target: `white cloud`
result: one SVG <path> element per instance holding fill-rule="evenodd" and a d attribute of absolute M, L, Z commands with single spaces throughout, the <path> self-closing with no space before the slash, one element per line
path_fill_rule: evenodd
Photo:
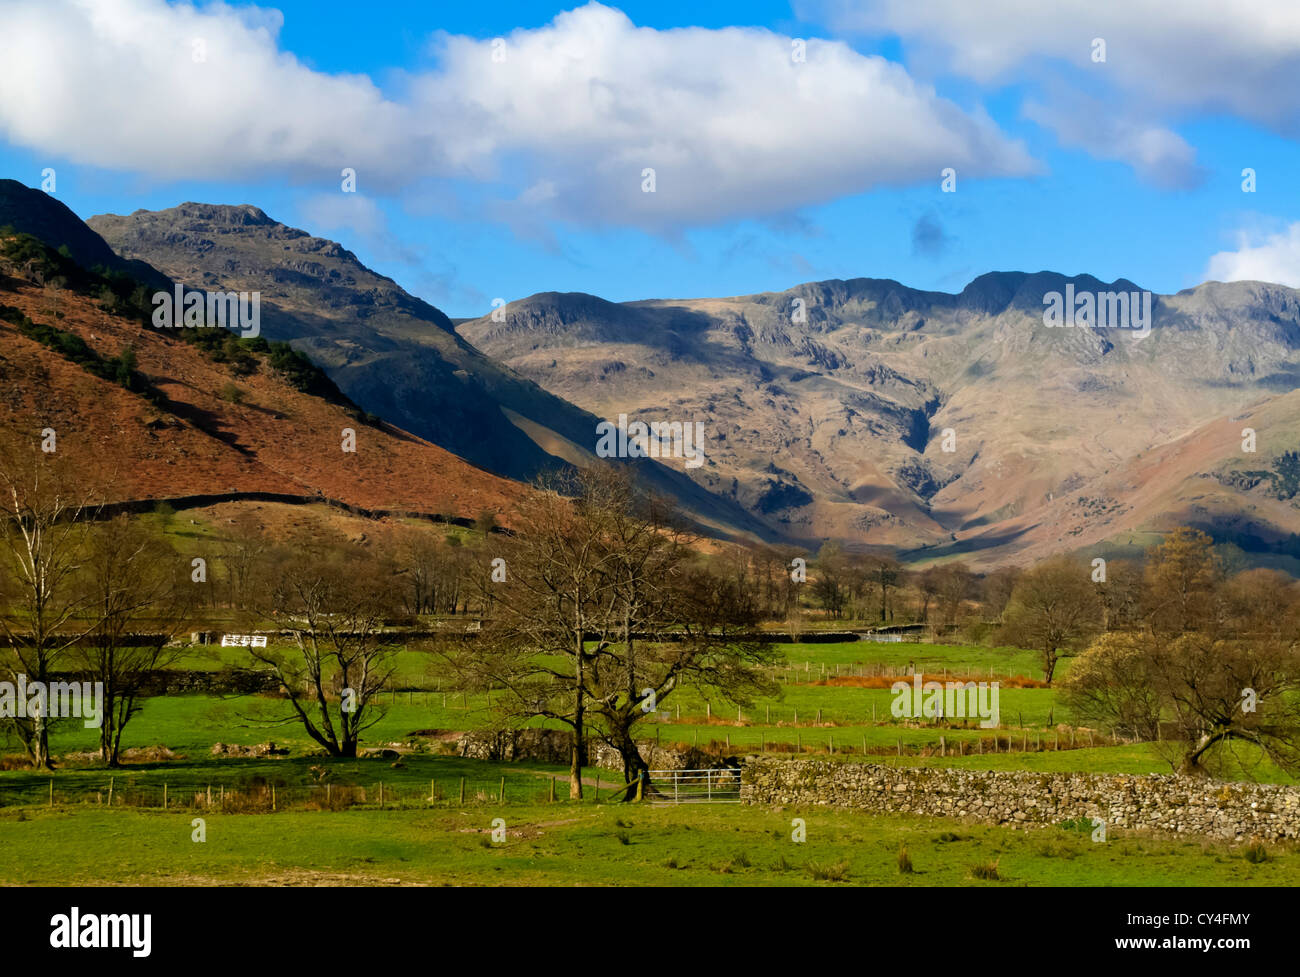
<path fill-rule="evenodd" d="M 1049 105 L 1030 101 L 1024 107 L 1024 116 L 1053 131 L 1064 146 L 1083 149 L 1096 159 L 1121 161 L 1132 167 L 1142 180 L 1164 189 L 1188 189 L 1200 185 L 1205 180 L 1205 171 L 1196 164 L 1196 151 L 1178 134 L 1166 128 L 1115 115 L 1097 100 L 1075 95 L 1060 94 Z"/>
<path fill-rule="evenodd" d="M 0 90 L 0 131 L 8 141 L 85 163 L 166 178 L 236 178 L 277 169 L 337 179 L 342 166 L 378 166 L 383 149 L 404 142 L 430 149 L 431 143 L 403 130 L 410 113 L 384 98 L 372 83 L 360 76 L 332 76 L 311 70 L 277 47 L 280 13 L 252 8 L 169 6 L 157 0 L 14 0 L 5 4 L 0 39 L 0 63 L 5 64 L 5 81 Z"/>
<path fill-rule="evenodd" d="M 1295 222 L 1282 232 L 1265 235 L 1262 239 L 1244 232 L 1239 235 L 1239 250 L 1216 253 L 1209 259 L 1206 275 L 1207 280 L 1228 281 L 1262 281 L 1300 288 L 1300 222 Z"/>
<path fill-rule="evenodd" d="M 1212 112 L 1228 112 L 1272 127 L 1287 135 L 1300 135 L 1300 88 L 1294 83 L 1300 72 L 1300 5 L 1291 0 L 1254 0 L 1248 5 L 1212 0 L 984 0 L 931 0 L 923 4 L 910 0 L 802 0 L 796 5 L 804 17 L 824 18 L 840 29 L 898 36 L 919 48 L 919 57 L 936 59 L 953 71 L 985 83 L 1004 79 L 1012 69 L 1045 68 L 1052 64 L 1067 65 L 1097 84 L 1112 85 L 1145 106 Z M 1092 62 L 1093 38 L 1106 42 L 1106 62 Z"/>
<path fill-rule="evenodd" d="M 0 91 L 0 132 L 11 142 L 72 160 L 166 179 L 276 177 L 337 183 L 341 167 L 351 166 L 373 194 L 433 177 L 491 181 L 518 211 L 592 225 L 632 225 L 664 231 L 741 217 L 776 214 L 881 186 L 933 181 L 950 165 L 966 178 L 1036 173 L 1036 163 L 982 112 L 965 111 L 884 59 L 859 55 L 843 43 L 809 40 L 805 64 L 791 59 L 791 39 L 762 29 L 639 29 L 621 12 L 594 3 L 560 15 L 548 26 L 507 34 L 504 61 L 492 60 L 492 41 L 442 34 L 435 40 L 438 69 L 409 77 L 400 99 L 387 97 L 366 77 L 315 72 L 278 47 L 279 14 L 250 8 L 169 6 L 158 0 L 10 0 L 0 44 L 6 79 Z M 656 169 L 656 193 L 642 193 L 642 170 Z M 192 61 L 193 40 L 205 41 L 206 60 Z"/>

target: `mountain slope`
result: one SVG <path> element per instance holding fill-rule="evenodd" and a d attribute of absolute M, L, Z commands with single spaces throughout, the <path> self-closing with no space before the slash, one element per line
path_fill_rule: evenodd
<path fill-rule="evenodd" d="M 13 179 L 0 179 L 0 228 L 9 228 L 65 248 L 72 259 L 87 269 L 99 268 L 130 275 L 141 281 L 157 287 L 166 287 L 165 277 L 145 262 L 121 258 L 105 241 L 60 201 L 42 191 L 27 187 Z"/>
<path fill-rule="evenodd" d="M 458 335 L 444 314 L 367 268 L 338 244 L 280 224 L 255 207 L 187 203 L 169 210 L 93 217 L 87 222 L 124 257 L 142 259 L 190 287 L 260 291 L 264 336 L 291 342 L 321 366 L 352 401 L 478 465 L 509 478 L 526 479 L 550 467 L 593 460 L 597 418 L 487 357 Z M 733 502 L 715 496 L 683 474 L 653 462 L 637 463 L 638 473 L 649 486 L 678 500 L 684 512 L 701 524 L 726 534 L 773 536 L 769 527 Z"/>
<path fill-rule="evenodd" d="M 1159 523 L 1192 499 L 1212 468 L 1231 467 L 1241 436 L 1223 442 L 1222 451 L 1195 454 L 1202 468 L 1183 472 L 1179 486 L 1118 501 L 1132 513 L 1123 527 L 1095 518 L 1062 541 L 1051 526 L 1065 515 L 1059 499 L 1109 496 L 1137 460 L 1291 389 L 1300 375 L 1300 293 L 1261 283 L 1210 283 L 1171 296 L 1152 296 L 1152 332 L 1142 340 L 1126 329 L 1047 328 L 1043 300 L 1048 293 L 1140 291 L 1134 284 L 1044 272 L 984 274 L 957 294 L 917 291 L 892 281 L 865 279 L 811 283 L 781 292 L 729 298 L 610 303 L 590 295 L 543 293 L 507 305 L 502 322 L 483 317 L 457 326 L 465 338 L 526 376 L 601 416 L 668 416 L 705 422 L 711 463 L 692 476 L 810 542 L 831 537 L 855 545 L 885 545 L 934 554 L 962 553 L 980 563 L 1017 558 L 1040 545 L 1091 542 L 1108 525 L 1114 532 Z M 1289 505 L 1265 512 L 1231 486 L 1213 518 L 1240 531 L 1254 507 L 1262 535 L 1300 529 L 1300 511 Z M 1258 432 L 1262 459 L 1297 446 L 1289 419 L 1297 404 L 1285 399 Z"/>
<path fill-rule="evenodd" d="M 366 422 L 355 409 L 299 390 L 256 345 L 231 358 L 219 359 L 199 344 L 143 325 L 137 318 L 114 313 L 95 288 L 46 290 L 29 264 L 0 258 L 0 433 L 30 444 L 44 428 L 56 431 L 58 452 L 86 469 L 110 494 L 110 501 L 162 499 L 199 495 L 270 493 L 338 500 L 353 506 L 471 517 L 486 509 L 502 514 L 504 523 L 526 488 L 478 469 L 442 449 L 390 425 Z M 132 376 L 129 388 L 98 365 L 122 363 Z M 356 452 L 344 452 L 344 429 L 355 431 Z M 7 252 L 15 239 L 7 237 L 0 245 Z"/>

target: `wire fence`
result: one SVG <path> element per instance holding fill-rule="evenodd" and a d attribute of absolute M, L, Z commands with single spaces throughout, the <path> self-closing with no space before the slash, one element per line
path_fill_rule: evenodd
<path fill-rule="evenodd" d="M 38 782 L 31 778 L 22 784 L 0 786 L 0 808 L 88 806 L 115 809 L 146 809 L 233 813 L 272 813 L 287 810 L 405 809 L 569 802 L 569 789 L 567 777 L 527 777 L 516 774 L 493 779 L 469 778 L 432 779 L 425 786 L 379 781 L 368 784 L 325 783 L 309 785 L 170 779 L 154 783 L 131 782 L 128 778 L 109 777 L 102 781 L 62 781 L 55 776 Z M 597 803 L 624 797 L 628 788 L 616 778 L 584 776 L 584 802 Z"/>

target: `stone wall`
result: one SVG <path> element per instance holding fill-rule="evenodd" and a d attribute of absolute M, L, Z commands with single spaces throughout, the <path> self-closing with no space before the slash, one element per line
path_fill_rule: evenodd
<path fill-rule="evenodd" d="M 565 766 L 570 762 L 570 734 L 568 730 L 529 727 L 522 729 L 493 732 L 473 732 L 463 735 L 457 742 L 457 752 L 463 757 L 501 762 L 530 761 Z M 708 754 L 693 748 L 682 750 L 665 749 L 649 743 L 641 743 L 639 749 L 651 770 L 712 769 L 736 765 L 737 761 Z M 622 755 L 602 741 L 588 742 L 587 766 L 622 772 Z"/>
<path fill-rule="evenodd" d="M 890 766 L 851 762 L 749 758 L 743 768 L 742 803 L 776 805 L 826 805 L 877 812 L 949 817 L 994 824 L 1054 824 L 1078 818 L 1102 818 L 1110 828 L 1138 829 L 1160 834 L 1187 834 L 1234 840 L 1300 838 L 1300 787 L 1195 780 L 1183 777 L 986 771 Z"/>

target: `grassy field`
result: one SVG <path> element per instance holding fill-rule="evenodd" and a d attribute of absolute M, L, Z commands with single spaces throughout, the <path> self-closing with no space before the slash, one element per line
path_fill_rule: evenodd
<path fill-rule="evenodd" d="M 327 760 L 297 724 L 276 724 L 284 703 L 262 696 L 165 696 L 149 700 L 128 728 L 126 744 L 145 753 L 112 772 L 71 754 L 96 749 L 98 731 L 70 722 L 57 727 L 52 746 L 65 760 L 53 774 L 0 769 L 0 883 L 506 884 L 797 885 L 1278 885 L 1300 883 L 1300 853 L 1292 845 L 1270 845 L 1268 859 L 1255 865 L 1228 843 L 1158 840 L 1113 834 L 1104 845 L 1060 825 L 1027 831 L 903 816 L 882 817 L 843 811 L 685 805 L 678 808 L 615 804 L 619 775 L 587 768 L 585 800 L 568 801 L 567 770 L 539 763 L 495 764 L 445 755 L 448 744 L 430 732 L 471 730 L 487 715 L 487 697 L 439 691 L 438 670 L 427 652 L 404 648 L 398 663 L 413 689 L 382 697 L 382 716 L 363 741 L 364 749 L 416 742 L 402 757 Z M 1155 744 L 1088 745 L 1086 731 L 1069 729 L 1051 688 L 1001 689 L 1001 729 L 894 720 L 890 690 L 834 683 L 902 671 L 913 665 L 930 675 L 1040 676 L 1032 652 L 950 645 L 799 643 L 783 646 L 782 694 L 740 710 L 681 689 L 640 729 L 642 738 L 728 753 L 813 751 L 854 762 L 1050 772 L 1169 773 L 1169 763 Z M 289 755 L 258 759 L 212 755 L 213 743 L 251 745 L 271 740 Z M 196 649 L 187 656 L 187 667 L 249 664 L 242 649 Z M 1276 769 L 1247 757 L 1230 776 L 1275 782 L 1295 782 Z M 791 841 L 791 818 L 807 821 L 807 842 Z M 207 842 L 190 841 L 196 815 L 207 821 Z M 906 845 L 916 871 L 899 873 L 899 846 Z M 508 836 L 497 844 L 490 833 L 494 818 L 504 819 Z M 997 878 L 977 878 L 977 867 L 994 864 Z"/>
<path fill-rule="evenodd" d="M 1059 827 L 1022 831 L 903 816 L 875 817 L 823 809 L 763 809 L 735 806 L 638 807 L 557 803 L 391 810 L 310 811 L 206 816 L 206 842 L 193 842 L 192 812 L 73 810 L 0 811 L 0 884 L 318 884 L 783 885 L 1030 886 L 1243 885 L 1279 886 L 1300 883 L 1300 855 L 1293 846 L 1269 845 L 1267 860 L 1254 865 L 1228 843 L 1147 840 L 1113 835 L 1104 843 L 1092 843 L 1088 834 Z M 792 841 L 792 819 L 806 821 L 806 842 Z M 898 852 L 905 845 L 915 871 L 899 872 Z M 493 819 L 504 821 L 504 842 L 492 842 Z M 977 867 L 996 866 L 996 879 L 976 878 Z"/>
<path fill-rule="evenodd" d="M 642 739 L 725 752 L 834 752 L 893 763 L 940 763 L 986 769 L 1070 770 L 1124 773 L 1169 773 L 1171 764 L 1146 744 L 1108 744 L 1102 731 L 1074 730 L 1061 726 L 1069 721 L 1051 688 L 1002 688 L 1000 694 L 1001 730 L 983 730 L 974 720 L 947 725 L 896 719 L 891 714 L 893 696 L 888 688 L 864 688 L 832 683 L 915 665 L 929 676 L 958 675 L 1040 675 L 1031 651 L 971 646 L 856 643 L 782 645 L 788 663 L 773 672 L 783 682 L 781 695 L 742 708 L 706 699 L 690 688 L 677 691 L 640 729 Z M 297 758 L 319 750 L 298 725 L 277 723 L 286 713 L 281 702 L 261 696 L 186 696 L 152 698 L 127 729 L 127 747 L 166 747 L 191 764 L 205 762 L 215 742 L 249 746 L 273 740 Z M 488 697 L 437 691 L 446 682 L 429 653 L 412 648 L 399 653 L 399 671 L 415 689 L 382 696 L 379 721 L 367 732 L 363 747 L 409 742 L 415 734 L 432 730 L 461 731 L 478 727 L 488 715 Z M 94 750 L 98 733 L 72 722 L 58 726 L 52 742 L 56 754 Z M 199 648 L 186 655 L 188 668 L 250 663 L 246 649 Z M 1244 778 L 1291 783 L 1292 779 L 1267 764 L 1242 771 Z M 0 770 L 0 803 L 12 776 Z"/>

